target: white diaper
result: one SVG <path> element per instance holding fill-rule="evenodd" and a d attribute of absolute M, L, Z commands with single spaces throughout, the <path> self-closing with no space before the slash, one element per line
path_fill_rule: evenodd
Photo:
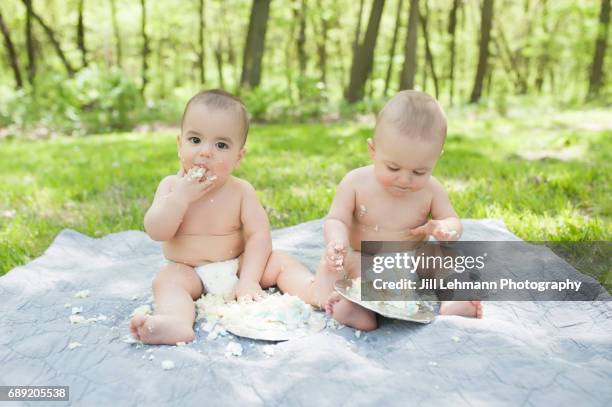
<path fill-rule="evenodd" d="M 204 286 L 206 293 L 221 295 L 229 300 L 232 296 L 234 287 L 238 280 L 237 274 L 239 266 L 238 258 L 230 260 L 212 263 L 196 267 L 194 269 L 200 278 Z"/>

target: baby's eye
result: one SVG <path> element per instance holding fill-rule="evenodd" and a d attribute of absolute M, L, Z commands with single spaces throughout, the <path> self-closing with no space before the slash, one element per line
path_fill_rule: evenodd
<path fill-rule="evenodd" d="M 425 172 L 421 171 L 413 171 L 413 173 L 414 175 L 421 176 L 425 174 Z"/>
<path fill-rule="evenodd" d="M 390 171 L 395 172 L 399 170 L 399 168 L 388 166 L 387 167 Z"/>
<path fill-rule="evenodd" d="M 222 150 L 229 149 L 229 145 L 227 143 L 223 142 L 218 142 L 215 144 L 218 149 Z"/>
<path fill-rule="evenodd" d="M 190 137 L 188 140 L 194 144 L 199 144 L 201 141 L 199 137 L 198 137 L 192 136 L 194 137 Z"/>

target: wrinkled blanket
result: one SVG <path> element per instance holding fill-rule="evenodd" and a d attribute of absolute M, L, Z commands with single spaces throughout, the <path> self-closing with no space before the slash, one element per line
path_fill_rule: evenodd
<path fill-rule="evenodd" d="M 207 341 L 205 332 L 198 330 L 196 342 L 182 346 L 152 346 L 124 343 L 132 310 L 151 301 L 151 279 L 164 263 L 160 245 L 138 231 L 127 231 L 93 239 L 69 229 L 61 232 L 43 256 L 0 277 L 0 385 L 70 385 L 70 402 L 76 405 L 196 405 L 370 405 L 376 403 L 387 405 L 612 405 L 612 302 L 485 302 L 484 320 L 439 315 L 429 326 L 383 319 L 379 330 L 364 334 L 347 327 L 339 329 L 330 328 L 306 338 L 272 344 L 227 336 Z M 314 270 L 323 246 L 321 220 L 273 231 L 274 247 L 288 250 Z M 497 220 L 465 220 L 465 240 L 519 240 Z M 226 355 L 226 345 L 233 340 L 243 346 L 242 356 Z M 83 308 L 80 313 L 89 323 L 70 324 L 72 308 Z M 161 369 L 165 359 L 174 362 L 173 370 Z M 82 289 L 91 291 L 86 298 L 74 298 Z"/>

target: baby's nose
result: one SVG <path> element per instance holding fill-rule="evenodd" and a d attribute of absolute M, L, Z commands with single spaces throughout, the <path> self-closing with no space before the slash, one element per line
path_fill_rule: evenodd
<path fill-rule="evenodd" d="M 400 174 L 398 178 L 398 184 L 402 187 L 404 188 L 409 186 L 410 185 L 412 181 L 412 177 L 410 175 L 406 174 Z"/>
<path fill-rule="evenodd" d="M 200 151 L 200 155 L 205 156 L 210 156 L 212 151 L 212 145 L 211 147 L 210 143 L 203 143 L 203 144 Z"/>

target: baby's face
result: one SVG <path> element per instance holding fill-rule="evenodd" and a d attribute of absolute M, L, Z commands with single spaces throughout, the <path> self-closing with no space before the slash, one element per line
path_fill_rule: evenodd
<path fill-rule="evenodd" d="M 368 140 L 368 149 L 373 162 L 377 181 L 393 196 L 402 196 L 410 192 L 418 191 L 425 186 L 441 153 L 441 147 L 435 142 L 405 136 L 401 134 L 391 125 L 378 123 L 374 140 Z"/>
<path fill-rule="evenodd" d="M 177 144 L 182 167 L 187 172 L 193 167 L 201 167 L 213 173 L 217 178 L 219 186 L 225 182 L 239 163 L 244 153 L 243 141 L 244 137 L 244 129 L 238 115 L 235 111 L 210 108 L 203 104 L 191 105 L 185 115 L 181 135 L 177 137 Z"/>

